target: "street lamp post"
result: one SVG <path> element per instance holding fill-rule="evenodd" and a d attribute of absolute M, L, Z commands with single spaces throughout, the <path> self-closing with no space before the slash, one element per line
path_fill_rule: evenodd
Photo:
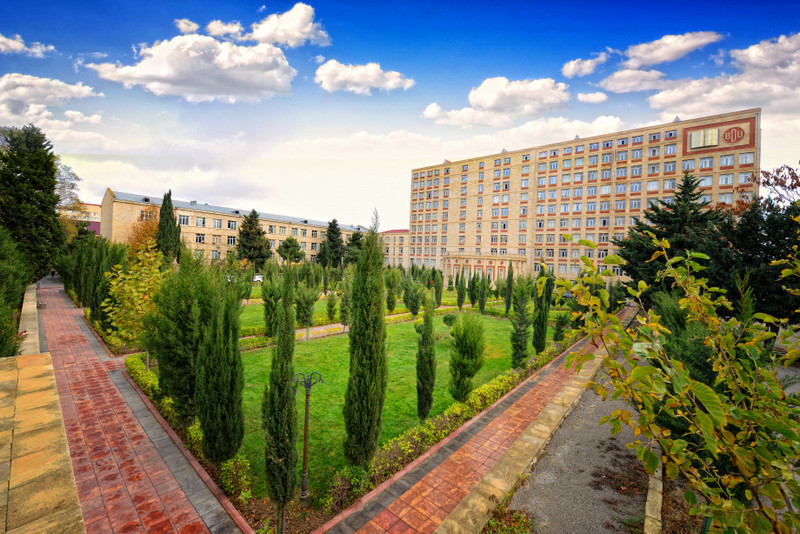
<path fill-rule="evenodd" d="M 302 504 L 307 506 L 308 502 L 308 446 L 309 424 L 309 412 L 311 389 L 317 383 L 324 383 L 323 379 L 320 373 L 316 372 L 311 372 L 308 376 L 301 372 L 295 375 L 294 380 L 298 387 L 301 385 L 305 388 L 305 410 L 304 431 L 303 454 L 303 464 L 300 499 Z"/>

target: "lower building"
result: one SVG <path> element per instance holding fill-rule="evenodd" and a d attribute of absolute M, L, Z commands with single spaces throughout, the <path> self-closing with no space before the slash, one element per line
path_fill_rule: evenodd
<path fill-rule="evenodd" d="M 101 235 L 101 204 L 81 203 L 79 210 L 63 209 L 59 208 L 58 212 L 71 219 L 88 223 L 86 227 L 88 231 L 93 232 L 97 235 Z"/>
<path fill-rule="evenodd" d="M 250 210 L 211 205 L 193 200 L 185 201 L 172 199 L 174 212 L 181 229 L 181 238 L 188 248 L 210 259 L 224 258 L 233 253 L 237 243 L 239 226 Z M 113 191 L 108 188 L 102 202 L 102 214 L 101 235 L 113 242 L 127 242 L 135 224 L 144 219 L 157 217 L 163 196 L 151 196 Z M 328 224 L 326 222 L 259 212 L 260 223 L 265 232 L 273 251 L 289 236 L 294 237 L 309 260 L 315 260 L 321 244 L 325 238 Z M 347 241 L 354 232 L 367 232 L 367 227 L 340 225 L 343 240 Z"/>
<path fill-rule="evenodd" d="M 401 266 L 405 268 L 410 267 L 409 260 L 408 246 L 410 233 L 408 229 L 396 229 L 385 231 L 380 234 L 384 243 L 385 261 L 385 265 L 390 266 Z"/>

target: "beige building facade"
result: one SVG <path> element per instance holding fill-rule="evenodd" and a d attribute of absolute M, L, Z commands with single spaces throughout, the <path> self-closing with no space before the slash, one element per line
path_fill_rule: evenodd
<path fill-rule="evenodd" d="M 173 200 L 174 213 L 181 228 L 181 238 L 189 248 L 209 259 L 225 258 L 234 251 L 237 243 L 239 227 L 250 210 L 211 205 L 194 201 Z M 102 214 L 101 235 L 113 242 L 127 242 L 133 227 L 144 218 L 157 217 L 163 196 L 150 196 L 113 191 L 108 188 L 102 202 Z M 259 212 L 260 224 L 265 231 L 273 251 L 289 236 L 294 237 L 299 243 L 308 260 L 314 260 L 325 237 L 328 223 L 323 221 L 318 221 Z M 366 232 L 367 227 L 340 225 L 342 236 L 345 243 L 355 231 Z"/>
<path fill-rule="evenodd" d="M 611 240 L 624 237 L 649 204 L 671 200 L 685 170 L 698 177 L 704 201 L 725 206 L 758 195 L 757 179 L 760 165 L 760 108 L 594 136 L 441 164 L 412 169 L 409 230 L 407 239 L 408 262 L 442 269 L 446 277 L 462 270 L 495 278 L 504 276 L 511 264 L 515 273 L 536 273 L 543 263 L 559 277 L 573 277 L 580 271 L 579 258 L 584 255 L 597 260 L 615 252 Z M 594 250 L 577 243 L 581 238 L 597 244 Z"/>
<path fill-rule="evenodd" d="M 407 269 L 410 265 L 409 260 L 409 243 L 410 233 L 408 229 L 397 229 L 385 231 L 380 233 L 384 243 L 385 265 L 394 267 L 401 266 Z"/>

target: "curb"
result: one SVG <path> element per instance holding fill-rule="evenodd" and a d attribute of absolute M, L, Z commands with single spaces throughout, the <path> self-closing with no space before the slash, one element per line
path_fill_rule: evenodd
<path fill-rule="evenodd" d="M 149 399 L 141 390 L 129 375 L 126 369 L 121 369 L 123 377 L 128 381 L 152 414 L 175 444 L 215 497 L 220 503 L 231 518 L 241 530 L 243 534 L 255 534 L 255 532 L 205 470 L 191 453 L 186 449 L 181 440 L 170 426 L 152 404 Z"/>
<path fill-rule="evenodd" d="M 663 466 L 660 458 L 662 453 L 658 445 L 659 461 L 658 466 L 654 474 L 649 477 L 648 491 L 645 508 L 645 517 L 643 529 L 644 534 L 661 534 L 662 530 L 662 513 L 663 491 Z"/>

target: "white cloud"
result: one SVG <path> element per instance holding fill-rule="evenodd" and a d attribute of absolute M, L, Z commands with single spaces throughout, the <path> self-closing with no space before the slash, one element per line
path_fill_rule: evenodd
<path fill-rule="evenodd" d="M 64 116 L 70 120 L 76 123 L 85 123 L 96 124 L 101 122 L 102 118 L 100 114 L 94 114 L 90 116 L 85 115 L 81 112 L 72 110 L 68 110 L 64 112 Z"/>
<path fill-rule="evenodd" d="M 602 52 L 596 58 L 584 60 L 579 58 L 568 62 L 562 66 L 562 74 L 569 79 L 575 76 L 582 77 L 593 73 L 598 66 L 606 62 L 608 58 L 608 54 L 606 52 Z"/>
<path fill-rule="evenodd" d="M 0 33 L 0 54 L 13 54 L 18 53 L 38 58 L 42 58 L 45 53 L 55 51 L 54 45 L 46 45 L 38 42 L 34 42 L 27 46 L 21 36 L 17 34 L 12 38 L 6 37 Z"/>
<path fill-rule="evenodd" d="M 214 20 L 207 25 L 206 29 L 209 35 L 219 37 L 230 35 L 231 37 L 238 38 L 243 30 L 242 25 L 237 21 L 225 23 L 220 20 Z"/>
<path fill-rule="evenodd" d="M 505 76 L 485 79 L 481 85 L 471 90 L 469 96 L 470 107 L 456 110 L 444 111 L 438 103 L 429 104 L 423 112 L 422 117 L 434 120 L 438 124 L 458 125 L 464 128 L 476 126 L 509 126 L 518 118 L 532 117 L 547 111 L 562 108 L 569 99 L 568 85 L 561 83 L 557 83 L 551 78 L 510 81 Z"/>
<path fill-rule="evenodd" d="M 608 98 L 606 94 L 602 92 L 594 92 L 590 93 L 580 93 L 576 96 L 580 102 L 589 103 L 601 103 L 607 101 Z"/>
<path fill-rule="evenodd" d="M 289 64 L 281 50 L 274 46 L 264 43 L 253 46 L 241 46 L 228 42 L 221 42 L 209 36 L 190 34 L 155 43 L 151 46 L 141 45 L 137 52 L 140 61 L 133 65 L 122 65 L 118 63 L 86 64 L 90 68 L 96 70 L 101 78 L 123 83 L 127 87 L 140 85 L 157 95 L 178 95 L 191 102 L 206 102 L 216 100 L 233 103 L 240 100 L 255 101 L 291 91 L 291 84 L 296 72 Z"/>
<path fill-rule="evenodd" d="M 324 63 L 326 58 L 322 55 L 318 55 L 314 57 L 314 61 L 318 64 L 320 64 Z"/>
<path fill-rule="evenodd" d="M 648 70 L 624 69 L 616 72 L 599 82 L 598 85 L 606 90 L 617 93 L 623 93 L 656 89 L 663 89 L 675 83 L 664 79 L 665 73 L 653 69 Z"/>
<path fill-rule="evenodd" d="M 314 21 L 314 8 L 299 1 L 293 8 L 283 14 L 272 14 L 260 22 L 252 24 L 252 33 L 246 37 L 261 43 L 284 45 L 291 47 L 296 47 L 308 42 L 322 46 L 330 45 L 330 37 L 319 22 Z"/>
<path fill-rule="evenodd" d="M 655 41 L 630 46 L 624 53 L 629 59 L 621 65 L 627 69 L 637 69 L 644 67 L 677 60 L 695 50 L 722 39 L 722 34 L 710 31 L 700 31 L 698 32 L 691 32 L 679 35 L 666 35 Z"/>
<path fill-rule="evenodd" d="M 174 22 L 176 26 L 182 34 L 191 34 L 196 32 L 199 28 L 199 24 L 184 18 L 182 19 L 175 19 Z"/>
<path fill-rule="evenodd" d="M 381 89 L 387 91 L 400 88 L 407 90 L 415 84 L 414 80 L 403 76 L 399 71 L 383 71 L 379 64 L 373 62 L 363 65 L 346 65 L 332 59 L 319 66 L 316 72 L 315 80 L 325 91 L 330 92 L 343 90 L 361 95 L 371 95 L 371 89 Z"/>

